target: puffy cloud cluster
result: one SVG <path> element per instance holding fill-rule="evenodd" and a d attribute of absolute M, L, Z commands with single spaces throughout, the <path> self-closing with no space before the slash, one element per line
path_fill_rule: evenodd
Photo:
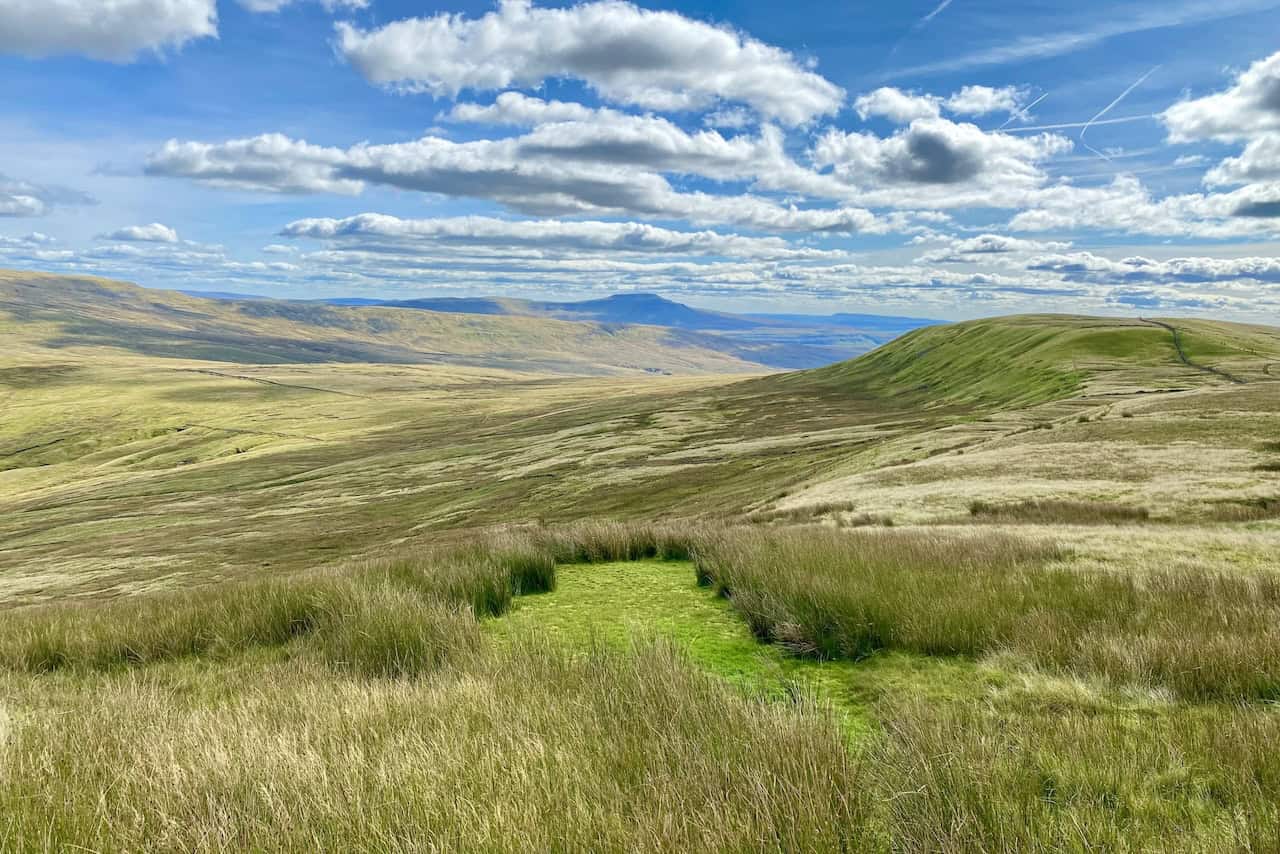
<path fill-rule="evenodd" d="M 130 242 L 159 243 L 177 244 L 180 238 L 175 230 L 161 223 L 152 223 L 147 225 L 138 225 L 121 228 L 111 232 L 100 235 L 98 239 Z"/>
<path fill-rule="evenodd" d="M 1280 259 L 1272 257 L 1219 258 L 1203 257 L 1175 258 L 1161 261 L 1138 256 L 1115 260 L 1087 252 L 1068 253 L 1035 258 L 1026 265 L 1029 270 L 1057 273 L 1069 280 L 1108 283 L 1167 283 L 1172 282 L 1197 283 L 1217 283 L 1247 281 L 1280 285 Z"/>
<path fill-rule="evenodd" d="M 239 0 L 240 5 L 253 12 L 266 13 L 278 12 L 287 6 L 301 0 Z M 334 11 L 342 9 L 362 9 L 368 7 L 370 0 L 318 0 L 327 11 Z"/>
<path fill-rule="evenodd" d="M 1237 78 L 1234 85 L 1225 91 L 1200 98 L 1181 101 L 1164 112 L 1162 117 L 1169 130 L 1171 142 L 1186 142 L 1204 139 L 1213 139 L 1230 142 L 1249 139 L 1266 132 L 1280 132 L 1280 52 L 1253 64 Z"/>
<path fill-rule="evenodd" d="M 127 62 L 144 52 L 179 48 L 191 40 L 218 35 L 215 0 L 37 0 L 4 0 L 0 5 L 0 52 L 32 57 L 77 54 L 100 60 Z"/>
<path fill-rule="evenodd" d="M 280 234 L 293 238 L 308 237 L 373 248 L 445 247 L 480 248 L 495 250 L 528 249 L 548 252 L 723 256 L 754 259 L 807 259 L 839 257 L 846 253 L 791 246 L 789 242 L 777 237 L 753 237 L 709 231 L 677 231 L 644 223 L 561 220 L 509 220 L 478 216 L 407 220 L 386 215 L 369 213 L 343 219 L 322 218 L 301 220 L 288 224 Z"/>
<path fill-rule="evenodd" d="M 811 156 L 818 167 L 831 167 L 835 176 L 851 186 L 869 188 L 899 185 L 951 185 L 968 184 L 999 189 L 1003 192 L 1036 187 L 1043 183 L 1045 176 L 1037 164 L 1053 156 L 1070 150 L 1072 143 L 1064 137 L 1048 134 L 1021 137 L 1005 134 L 984 132 L 973 124 L 953 122 L 942 118 L 920 118 L 886 139 L 870 133 L 829 130 L 818 141 Z"/>
<path fill-rule="evenodd" d="M 1171 142 L 1189 142 L 1203 140 L 1247 143 L 1239 155 L 1227 158 L 1204 175 L 1204 184 L 1209 187 L 1241 187 L 1227 196 L 1239 200 L 1232 211 L 1234 215 L 1251 219 L 1280 219 L 1280 52 L 1250 65 L 1226 90 L 1200 98 L 1180 101 L 1162 114 Z"/>
<path fill-rule="evenodd" d="M 496 201 L 518 211 L 538 215 L 592 214 L 641 215 L 710 224 L 731 224 L 764 230 L 853 232 L 886 229 L 874 214 L 859 208 L 798 208 L 751 194 L 725 195 L 677 190 L 658 171 L 698 173 L 727 178 L 749 175 L 751 162 L 776 150 L 766 137 L 727 140 L 712 130 L 690 135 L 661 118 L 620 116 L 615 124 L 554 123 L 523 137 L 458 143 L 434 135 L 411 142 L 383 145 L 360 144 L 347 149 L 320 147 L 275 134 L 214 144 L 169 141 L 147 161 L 148 174 L 190 178 L 216 185 L 277 192 L 330 192 L 355 194 L 372 184 L 422 192 Z"/>
<path fill-rule="evenodd" d="M 367 32 L 345 22 L 337 27 L 338 46 L 345 58 L 372 82 L 440 96 L 455 96 L 464 90 L 483 91 L 536 86 L 550 77 L 583 80 L 608 101 L 666 111 L 705 109 L 722 102 L 745 104 L 769 118 L 794 125 L 837 112 L 845 96 L 842 90 L 782 50 L 726 28 L 696 21 L 673 12 L 646 10 L 619 0 L 585 3 L 565 8 L 536 8 L 527 0 L 503 0 L 497 10 L 476 19 L 448 14 L 401 20 Z"/>
<path fill-rule="evenodd" d="M 874 116 L 885 118 L 897 124 L 908 124 L 918 119 L 938 118 L 944 110 L 960 116 L 983 116 L 995 113 L 1004 113 L 1026 118 L 1025 106 L 1029 93 L 1026 88 L 1010 86 L 998 88 L 979 85 L 970 85 L 946 98 L 935 95 L 903 91 L 895 87 L 883 87 L 858 97 L 854 102 L 855 111 L 864 120 Z"/>

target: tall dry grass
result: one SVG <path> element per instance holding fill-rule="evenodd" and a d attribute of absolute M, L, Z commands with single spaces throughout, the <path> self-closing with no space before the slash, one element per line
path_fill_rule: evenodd
<path fill-rule="evenodd" d="M 1041 666 L 1082 674 L 1099 674 L 1119 683 L 1162 687 L 1191 699 L 1280 700 L 1280 576 L 1171 572 L 1134 576 L 1047 565 L 1062 556 L 1053 544 L 994 531 L 965 534 L 924 530 L 844 532 L 809 528 L 786 531 L 737 530 L 711 539 L 696 551 L 699 580 L 719 586 L 760 639 L 781 643 L 802 654 L 859 659 L 880 650 L 902 650 L 928 655 L 980 656 L 1009 650 Z"/>
<path fill-rule="evenodd" d="M 885 828 L 895 851 L 1162 851 L 1201 852 L 1280 850 L 1280 754 L 1273 748 L 1280 735 L 1280 715 L 1264 708 L 1235 706 L 1183 706 L 1144 712 L 1107 712 L 1070 706 L 1004 707 L 983 702 L 930 703 L 913 698 L 889 703 L 878 711 L 886 731 L 862 757 L 874 778 L 876 823 Z"/>
<path fill-rule="evenodd" d="M 808 705 L 782 705 L 749 698 L 696 669 L 665 644 L 643 644 L 632 650 L 568 651 L 531 638 L 446 667 L 430 680 L 374 680 L 337 676 L 297 661 L 234 674 L 235 689 L 215 689 L 213 696 L 174 687 L 194 678 L 184 662 L 154 670 L 47 677 L 36 692 L 42 714 L 23 713 L 0 757 L 0 850 L 55 850 L 77 846 L 93 850 L 270 851 L 861 851 L 860 770 L 825 711 Z M 0 696 L 11 695 L 18 682 L 0 679 Z"/>

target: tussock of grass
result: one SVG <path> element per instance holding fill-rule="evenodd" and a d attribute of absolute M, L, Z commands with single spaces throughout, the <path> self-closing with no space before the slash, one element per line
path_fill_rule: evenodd
<path fill-rule="evenodd" d="M 977 657 L 1007 650 L 1053 670 L 1102 676 L 1117 683 L 1160 686 L 1192 699 L 1280 700 L 1280 576 L 1246 577 L 1184 572 L 1159 573 L 1143 578 L 1044 566 L 1060 554 L 1053 545 L 1000 533 L 965 536 L 926 531 L 840 532 L 811 528 L 789 532 L 735 531 L 698 549 L 698 579 L 722 589 L 759 638 L 784 644 L 798 653 L 831 658 L 862 658 L 880 650 Z"/>
<path fill-rule="evenodd" d="M 8 614 L 0 628 L 0 667 L 38 673 L 69 667 L 105 669 L 192 656 L 224 657 L 254 646 L 283 644 L 298 636 L 309 633 L 341 597 L 344 587 L 335 579 L 314 579 L 304 583 L 283 581 L 232 585 L 189 593 L 149 596 L 97 605 L 57 605 Z"/>
<path fill-rule="evenodd" d="M 941 704 L 907 700 L 881 709 L 886 732 L 863 759 L 875 772 L 875 793 L 895 851 L 1136 851 L 1140 850 L 1245 851 L 1271 850 L 1280 836 L 1280 758 L 1273 746 L 1280 737 L 1280 716 L 1263 709 L 1239 707 L 1183 707 L 1160 714 L 1130 715 L 1069 708 L 1054 708 L 1048 716 L 976 702 Z"/>
<path fill-rule="evenodd" d="M 1280 472 L 1280 460 L 1275 460 L 1273 461 L 1268 461 L 1254 466 L 1254 470 L 1266 472 Z"/>
<path fill-rule="evenodd" d="M 534 543 L 561 563 L 594 563 L 649 559 L 688 560 L 698 537 L 698 530 L 687 525 L 650 525 L 603 520 L 576 523 L 572 525 L 535 531 L 531 535 Z"/>
<path fill-rule="evenodd" d="M 1254 498 L 1223 502 L 1213 505 L 1210 510 L 1209 516 L 1211 520 L 1222 522 L 1242 522 L 1261 521 L 1280 517 L 1280 498 Z"/>
<path fill-rule="evenodd" d="M 499 616 L 510 607 L 513 596 L 546 591 L 555 587 L 555 563 L 653 558 L 688 559 L 697 534 L 687 529 L 596 521 L 558 529 L 512 529 L 489 532 L 468 545 L 422 549 L 325 573 L 302 574 L 282 580 L 222 585 L 182 594 L 162 594 L 93 605 L 52 605 L 9 614 L 0 626 L 0 668 L 30 672 L 46 672 L 69 667 L 101 670 L 195 656 L 223 658 L 256 646 L 279 646 L 314 633 L 323 625 L 328 660 L 343 661 L 342 650 L 364 645 L 375 660 L 380 654 L 372 649 L 381 644 L 395 661 L 394 633 L 401 632 L 412 660 L 430 660 L 430 638 L 413 632 L 411 619 L 384 612 L 408 609 L 442 624 L 440 632 L 459 631 L 458 620 L 440 615 L 466 609 L 475 617 Z M 397 673 L 414 669 L 418 664 L 380 666 L 375 663 L 371 669 Z"/>
<path fill-rule="evenodd" d="M 1017 503 L 992 503 L 984 501 L 974 501 L 968 506 L 972 519 L 979 521 L 1010 522 L 1021 522 L 1041 524 L 1117 524 L 1148 521 L 1151 512 L 1146 508 L 1101 501 L 1076 501 L 1052 499 L 1025 500 Z"/>
<path fill-rule="evenodd" d="M 436 600 L 424 599 L 408 590 L 385 586 L 354 589 L 350 598 L 339 604 L 321 620 L 311 644 L 323 660 L 336 668 L 375 677 L 416 677 L 436 671 L 448 663 L 475 651 L 480 642 L 479 628 L 471 612 Z"/>

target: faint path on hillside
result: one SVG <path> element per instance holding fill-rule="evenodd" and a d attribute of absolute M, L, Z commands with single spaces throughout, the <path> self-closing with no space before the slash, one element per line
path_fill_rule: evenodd
<path fill-rule="evenodd" d="M 1207 373 L 1215 375 L 1237 384 L 1246 384 L 1246 381 L 1218 368 L 1200 364 L 1191 360 L 1187 355 L 1183 347 L 1180 331 L 1172 325 L 1164 322 L 1139 317 L 1141 321 L 1148 324 L 1163 328 L 1171 333 L 1176 351 L 1180 361 L 1189 367 Z"/>
<path fill-rule="evenodd" d="M 256 377 L 221 372 L 208 369 L 177 369 L 183 372 L 203 374 L 222 378 L 233 379 L 279 387 L 331 394 L 360 399 L 373 399 L 369 396 L 355 393 L 297 384 L 293 384 Z"/>

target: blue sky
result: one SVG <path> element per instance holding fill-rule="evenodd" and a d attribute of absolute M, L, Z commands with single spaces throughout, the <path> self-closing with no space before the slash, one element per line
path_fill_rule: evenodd
<path fill-rule="evenodd" d="M 101 274 L 149 285 L 297 297 L 501 294 L 561 299 L 640 289 L 724 309 L 908 313 L 955 318 L 1028 311 L 1194 314 L 1280 322 L 1280 0 L 1030 3 L 953 0 L 914 2 L 419 3 L 373 0 L 2 0 L 0 12 L 0 266 Z"/>

